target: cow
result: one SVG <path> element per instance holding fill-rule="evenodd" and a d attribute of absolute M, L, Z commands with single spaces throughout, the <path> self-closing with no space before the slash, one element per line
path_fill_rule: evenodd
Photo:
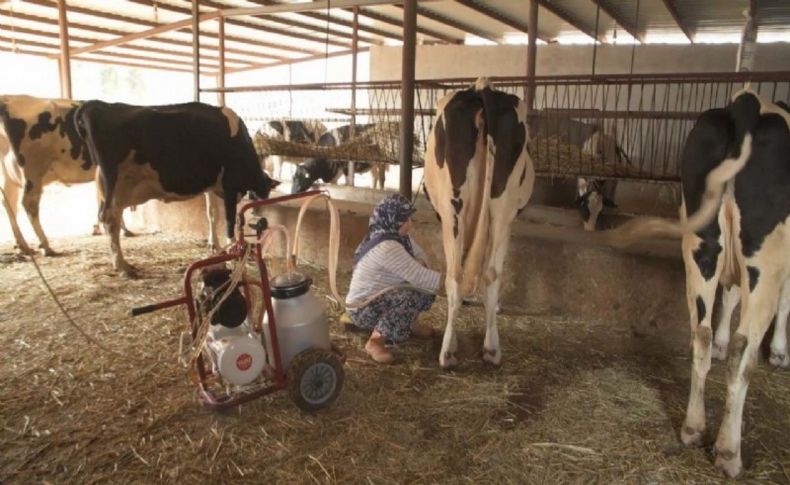
<path fill-rule="evenodd" d="M 99 168 L 105 200 L 99 214 L 101 222 L 108 223 L 114 269 L 131 278 L 137 271 L 124 260 L 119 243 L 119 220 L 123 208 L 153 199 L 169 201 L 187 199 L 204 192 L 210 192 L 224 199 L 227 239 L 233 238 L 237 202 L 242 195 L 250 191 L 260 198 L 266 198 L 277 183 L 262 170 L 252 141 L 242 120 L 230 108 L 219 108 L 199 103 L 146 107 L 98 101 L 86 101 L 75 114 L 78 129 Z"/>
<path fill-rule="evenodd" d="M 616 136 L 599 123 L 589 123 L 559 116 L 546 115 L 541 117 L 535 117 L 531 126 L 537 137 L 543 138 L 560 137 L 566 144 L 580 148 L 580 152 L 603 162 L 630 165 L 631 161 L 625 151 L 617 142 Z M 614 197 L 617 185 L 617 181 L 613 179 L 593 178 L 577 178 L 576 204 L 582 218 L 583 228 L 588 231 L 596 231 L 598 217 L 606 207 L 615 208 Z"/>
<path fill-rule="evenodd" d="M 23 190 L 21 202 L 40 244 L 41 251 L 48 256 L 55 255 L 41 225 L 39 217 L 39 206 L 43 188 L 50 183 L 59 182 L 68 185 L 95 181 L 96 168 L 83 142 L 77 134 L 73 116 L 80 102 L 62 99 L 45 99 L 22 95 L 0 96 L 0 186 L 3 202 L 19 252 L 30 254 L 34 252 L 27 243 L 19 228 L 16 216 L 20 190 Z M 124 234 L 131 235 L 124 225 Z M 99 229 L 95 225 L 94 234 Z"/>
<path fill-rule="evenodd" d="M 790 114 L 780 106 L 760 99 L 753 91 L 746 89 L 736 94 L 727 107 L 705 111 L 699 118 L 687 138 L 681 166 L 682 200 L 679 224 L 655 218 L 636 219 L 606 233 L 605 241 L 619 245 L 661 234 L 681 234 L 683 259 L 686 270 L 686 294 L 690 317 L 693 359 L 688 407 L 680 435 L 686 445 L 700 444 L 706 425 L 704 399 L 705 380 L 711 365 L 712 345 L 711 312 L 718 284 L 730 289 L 738 287 L 741 302 L 740 324 L 727 346 L 728 375 L 725 412 L 715 445 L 717 467 L 732 478 L 742 472 L 741 441 L 743 412 L 750 376 L 757 363 L 758 348 L 776 313 L 777 319 L 771 362 L 787 363 L 786 326 L 790 303 L 790 234 L 785 229 L 790 221 Z"/>
<path fill-rule="evenodd" d="M 336 183 L 342 174 L 348 177 L 348 161 L 332 160 L 317 158 L 312 158 L 297 166 L 292 182 L 292 193 L 298 193 L 306 191 L 319 179 L 326 183 Z M 355 162 L 354 167 L 355 173 L 371 172 L 373 189 L 384 188 L 386 166 L 376 163 Z M 345 143 L 351 139 L 350 132 L 350 125 L 345 125 L 323 134 L 318 141 L 318 146 L 330 147 Z M 355 136 L 362 136 L 379 125 L 374 124 L 356 125 Z"/>
<path fill-rule="evenodd" d="M 264 136 L 284 140 L 292 143 L 313 145 L 318 144 L 320 139 L 327 131 L 326 126 L 319 121 L 313 120 L 296 120 L 280 119 L 278 120 L 272 120 L 263 125 L 261 132 Z M 277 178 L 281 178 L 282 165 L 285 160 L 281 155 L 268 154 L 264 154 L 264 158 L 268 160 L 269 169 L 273 176 Z"/>
<path fill-rule="evenodd" d="M 446 260 L 446 275 L 445 284 L 448 303 L 447 323 L 439 359 L 440 367 L 447 369 L 457 364 L 454 322 L 463 298 L 472 294 L 482 279 L 486 324 L 483 360 L 498 366 L 502 357 L 496 321 L 496 313 L 504 261 L 507 251 L 512 221 L 526 205 L 531 195 L 535 180 L 534 165 L 527 151 L 526 105 L 518 97 L 491 88 L 486 78 L 479 78 L 473 87 L 445 95 L 436 106 L 437 118 L 428 140 L 425 163 L 425 192 L 441 221 L 443 246 Z"/>

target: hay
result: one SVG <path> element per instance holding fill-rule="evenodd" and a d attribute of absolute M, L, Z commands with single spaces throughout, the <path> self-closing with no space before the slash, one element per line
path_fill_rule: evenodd
<path fill-rule="evenodd" d="M 399 163 L 399 141 L 400 129 L 398 123 L 378 123 L 366 129 L 364 133 L 344 143 L 334 146 L 324 146 L 286 141 L 281 138 L 268 136 L 262 132 L 257 132 L 254 137 L 254 143 L 259 156 L 277 155 L 291 157 L 358 161 L 393 164 Z M 417 138 L 415 137 L 414 151 L 415 161 L 418 165 L 422 163 L 421 152 Z"/>
<path fill-rule="evenodd" d="M 546 137 L 536 137 L 529 142 L 529 151 L 535 164 L 536 173 L 558 176 L 576 176 L 582 174 L 613 178 L 635 176 L 639 174 L 639 168 L 626 163 L 607 159 L 584 152 L 579 146 L 566 143 L 564 139 L 559 134 Z"/>
<path fill-rule="evenodd" d="M 150 235 L 123 240 L 128 258 L 141 267 L 142 279 L 129 281 L 112 274 L 104 236 L 52 241 L 65 255 L 41 260 L 42 270 L 66 306 L 90 334 L 126 357 L 104 354 L 86 343 L 62 318 L 44 292 L 29 262 L 0 259 L 0 346 L 0 483 L 185 483 L 190 482 L 317 483 L 568 483 L 706 483 L 720 480 L 707 449 L 683 449 L 677 439 L 688 391 L 687 328 L 676 329 L 670 340 L 633 337 L 632 329 L 590 319 L 582 321 L 536 315 L 501 315 L 500 326 L 505 362 L 499 369 L 480 364 L 483 313 L 480 307 L 463 307 L 458 323 L 460 365 L 456 372 L 439 372 L 436 361 L 441 340 L 412 342 L 396 348 L 397 364 L 385 367 L 372 363 L 361 350 L 365 335 L 342 332 L 338 309 L 331 309 L 332 337 L 348 355 L 346 387 L 333 407 L 315 415 L 302 414 L 284 393 L 276 393 L 222 414 L 205 411 L 198 404 L 184 368 L 177 362 L 178 340 L 186 322 L 181 309 L 170 309 L 132 319 L 126 316 L 130 307 L 178 296 L 185 265 L 204 255 L 203 240 Z M 761 366 L 755 372 L 750 385 L 743 447 L 750 481 L 786 483 L 790 452 L 786 434 L 790 424 L 790 376 Z M 714 364 L 707 393 L 711 441 L 723 411 L 725 365 Z M 328 294 L 325 273 L 306 265 L 322 298 Z M 444 325 L 445 300 L 424 317 L 438 329 Z"/>

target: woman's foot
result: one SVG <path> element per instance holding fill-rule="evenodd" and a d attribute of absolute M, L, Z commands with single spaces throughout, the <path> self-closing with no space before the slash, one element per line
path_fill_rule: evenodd
<path fill-rule="evenodd" d="M 431 339 L 434 335 L 434 329 L 428 324 L 417 322 L 411 327 L 412 335 L 421 339 Z"/>
<path fill-rule="evenodd" d="M 385 347 L 385 338 L 379 333 L 374 331 L 365 346 L 365 350 L 370 357 L 375 361 L 382 364 L 389 364 L 393 362 L 394 357 L 390 351 Z"/>

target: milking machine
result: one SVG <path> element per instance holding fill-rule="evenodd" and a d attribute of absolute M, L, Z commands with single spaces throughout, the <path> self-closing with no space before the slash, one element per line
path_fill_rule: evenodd
<path fill-rule="evenodd" d="M 295 269 L 299 228 L 306 206 L 314 199 L 328 196 L 319 190 L 304 193 L 248 202 L 239 209 L 237 235 L 233 243 L 220 254 L 191 263 L 184 274 L 184 294 L 179 298 L 132 309 L 132 316 L 185 304 L 189 323 L 189 365 L 191 378 L 198 386 L 200 399 L 208 408 L 221 408 L 233 406 L 285 388 L 297 405 L 305 411 L 314 411 L 331 405 L 340 393 L 344 380 L 344 356 L 330 341 L 328 319 L 322 303 L 310 290 L 312 280 Z M 255 229 L 255 235 L 245 233 L 245 215 L 254 209 L 305 197 L 297 225 L 294 252 L 290 253 L 288 235 L 283 226 L 270 226 L 265 216 L 249 226 Z M 262 255 L 278 228 L 286 237 L 287 272 L 271 278 Z M 332 223 L 335 228 L 337 213 L 332 212 Z M 257 269 L 257 275 L 249 267 Z"/>

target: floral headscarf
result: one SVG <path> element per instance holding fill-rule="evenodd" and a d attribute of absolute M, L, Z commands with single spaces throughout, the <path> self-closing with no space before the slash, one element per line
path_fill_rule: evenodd
<path fill-rule="evenodd" d="M 398 241 L 410 255 L 414 256 L 413 250 L 409 236 L 400 236 L 399 231 L 400 227 L 417 211 L 409 200 L 400 194 L 393 194 L 381 201 L 374 209 L 369 221 L 369 232 L 354 252 L 353 260 L 354 266 L 361 260 L 363 256 L 381 242 L 388 240 Z"/>

